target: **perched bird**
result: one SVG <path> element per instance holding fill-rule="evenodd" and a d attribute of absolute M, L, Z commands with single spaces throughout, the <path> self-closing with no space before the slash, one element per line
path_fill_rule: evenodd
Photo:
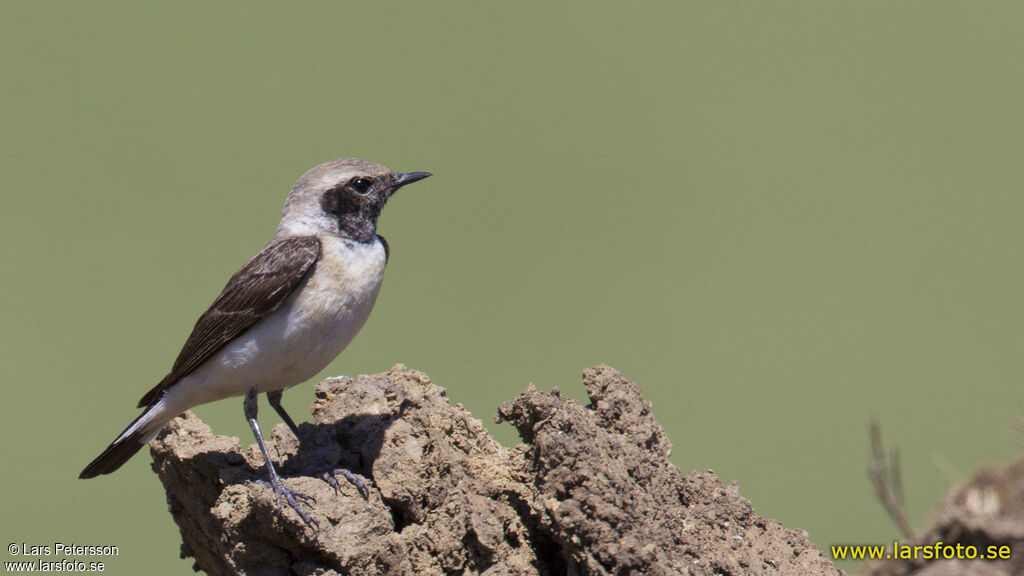
<path fill-rule="evenodd" d="M 257 422 L 257 394 L 266 393 L 268 401 L 298 438 L 297 426 L 281 405 L 283 390 L 315 376 L 345 349 L 365 323 L 376 301 L 389 253 L 388 243 L 375 232 L 382 207 L 399 188 L 432 175 L 427 172 L 396 173 L 375 163 L 351 157 L 323 163 L 304 174 L 288 193 L 279 227 L 267 245 L 234 274 L 208 310 L 201 315 L 168 374 L 140 400 L 138 406 L 146 409 L 96 458 L 79 474 L 81 479 L 114 472 L 157 435 L 166 422 L 195 406 L 231 396 L 244 396 L 244 411 L 266 463 L 267 473 L 280 510 L 282 497 L 310 527 L 317 524 L 298 502 L 312 499 L 285 486 L 274 467 Z M 342 474 L 366 496 L 366 485 L 351 472 L 341 469 L 325 473 L 325 479 L 337 488 L 334 472 Z"/>

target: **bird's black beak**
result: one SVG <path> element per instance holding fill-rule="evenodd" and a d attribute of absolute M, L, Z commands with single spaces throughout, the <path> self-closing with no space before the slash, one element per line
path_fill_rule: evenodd
<path fill-rule="evenodd" d="M 410 172 L 408 173 L 401 173 L 397 174 L 397 179 L 392 188 L 393 191 L 406 185 L 412 183 L 422 180 L 432 175 L 430 172 Z"/>

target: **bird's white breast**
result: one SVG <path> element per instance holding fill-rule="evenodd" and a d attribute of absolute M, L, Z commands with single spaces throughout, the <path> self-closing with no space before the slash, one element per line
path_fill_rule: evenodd
<path fill-rule="evenodd" d="M 386 262 L 386 251 L 379 238 L 365 244 L 330 236 L 320 236 L 321 253 L 310 275 L 278 309 L 230 344 L 177 386 L 181 395 L 189 397 L 185 404 L 195 405 L 225 397 L 243 394 L 254 385 L 261 392 L 283 389 L 305 381 L 323 369 L 345 349 L 365 323 L 378 295 Z"/>
<path fill-rule="evenodd" d="M 296 342 L 295 355 L 308 367 L 307 374 L 300 378 L 299 382 L 311 377 L 324 368 L 349 344 L 365 323 L 374 305 L 381 285 L 386 259 L 384 247 L 379 240 L 366 244 L 357 243 L 331 236 L 322 236 L 321 241 L 321 255 L 311 276 L 288 303 L 284 340 Z"/>

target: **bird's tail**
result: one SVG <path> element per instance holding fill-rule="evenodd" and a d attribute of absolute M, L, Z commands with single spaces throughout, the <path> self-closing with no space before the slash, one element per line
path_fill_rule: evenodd
<path fill-rule="evenodd" d="M 167 415 L 168 410 L 163 407 L 163 402 L 157 402 L 149 407 L 141 414 L 97 457 L 84 468 L 78 477 L 82 479 L 90 478 L 103 474 L 108 474 L 118 469 L 144 446 L 156 436 L 159 431 L 175 414 Z"/>

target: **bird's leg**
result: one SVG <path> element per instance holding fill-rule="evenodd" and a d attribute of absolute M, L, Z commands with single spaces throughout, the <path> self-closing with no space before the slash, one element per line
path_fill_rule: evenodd
<path fill-rule="evenodd" d="M 364 480 L 346 468 L 338 468 L 321 473 L 321 477 L 337 491 L 341 489 L 335 476 L 339 474 L 345 477 L 352 485 L 356 487 L 360 494 L 367 500 L 369 492 Z M 273 407 L 296 437 L 301 444 L 302 438 L 296 425 L 281 403 L 284 391 L 281 390 L 267 392 L 268 403 Z"/>
<path fill-rule="evenodd" d="M 314 498 L 306 494 L 287 488 L 278 474 L 271 459 L 263 438 L 257 421 L 258 403 L 257 391 L 255 387 L 249 389 L 244 398 L 244 410 L 245 416 L 253 432 L 261 452 L 264 457 L 270 483 L 274 491 L 277 505 L 277 513 L 280 514 L 282 506 L 281 502 L 282 496 L 302 519 L 306 525 L 314 529 L 318 529 L 319 525 L 300 504 L 299 500 L 308 504 L 315 502 Z"/>
<path fill-rule="evenodd" d="M 273 407 L 296 437 L 301 441 L 299 434 L 298 428 L 294 421 L 286 411 L 281 402 L 283 395 L 283 390 L 277 390 L 275 391 L 269 391 L 266 393 L 268 401 L 271 407 Z"/>

